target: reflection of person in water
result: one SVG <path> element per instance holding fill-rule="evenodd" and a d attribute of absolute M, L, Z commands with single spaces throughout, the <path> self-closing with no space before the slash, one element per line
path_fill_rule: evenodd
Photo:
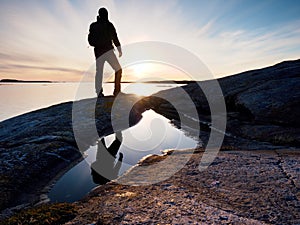
<path fill-rule="evenodd" d="M 105 141 L 103 137 L 98 143 L 98 147 L 97 151 L 96 160 L 91 166 L 92 174 L 93 181 L 98 184 L 104 184 L 111 180 L 112 180 L 118 177 L 118 174 L 122 163 L 123 155 L 122 153 L 119 153 L 119 158 L 117 162 L 118 163 L 115 163 L 115 159 L 122 142 L 122 136 L 121 132 L 117 132 L 115 136 L 117 137 L 115 139 L 109 147 L 106 147 Z"/>

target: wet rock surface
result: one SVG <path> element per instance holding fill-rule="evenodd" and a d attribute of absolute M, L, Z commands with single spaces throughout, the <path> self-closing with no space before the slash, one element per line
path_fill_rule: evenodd
<path fill-rule="evenodd" d="M 296 171 L 300 161 L 300 151 L 281 150 L 255 151 L 232 151 L 220 152 L 215 160 L 208 169 L 200 172 L 198 166 L 203 153 L 201 148 L 194 154 L 190 151 L 174 152 L 164 156 L 152 156 L 146 159 L 124 176 L 113 182 L 97 188 L 81 201 L 75 204 L 79 212 L 78 216 L 66 224 L 300 224 L 299 175 Z M 190 159 L 183 169 L 164 181 L 149 185 L 135 186 L 119 184 L 115 182 L 139 182 L 144 182 L 162 177 L 171 164 L 175 165 L 187 155 Z M 169 157 L 169 165 L 158 164 Z M 154 173 L 148 166 L 155 164 L 157 169 Z"/>

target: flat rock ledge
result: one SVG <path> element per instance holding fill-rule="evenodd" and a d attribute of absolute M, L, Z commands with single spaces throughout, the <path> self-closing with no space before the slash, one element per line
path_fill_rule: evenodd
<path fill-rule="evenodd" d="M 95 189 L 84 199 L 73 204 L 77 207 L 77 216 L 66 224 L 70 225 L 89 224 L 300 224 L 300 175 L 299 171 L 300 151 L 280 150 L 256 151 L 232 151 L 220 152 L 208 169 L 200 172 L 198 166 L 203 154 L 203 149 L 199 149 L 194 153 L 190 150 L 169 152 L 163 156 L 150 156 L 142 161 L 127 174 L 116 180 Z M 187 164 L 178 172 L 164 181 L 150 185 L 143 185 L 135 186 L 118 184 L 122 182 L 148 182 L 162 175 L 187 155 L 191 157 Z M 152 171 L 146 168 L 150 165 L 155 165 L 156 169 Z M 167 165 L 159 163 L 167 159 L 170 161 Z"/>

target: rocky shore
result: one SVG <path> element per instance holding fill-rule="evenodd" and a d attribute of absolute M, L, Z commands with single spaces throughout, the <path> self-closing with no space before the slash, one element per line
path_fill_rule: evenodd
<path fill-rule="evenodd" d="M 274 66 L 256 70 L 249 71 L 219 79 L 217 79 L 222 91 L 225 101 L 227 113 L 227 117 L 226 136 L 224 145 L 232 145 L 247 149 L 268 148 L 269 144 L 277 146 L 289 146 L 300 147 L 300 124 L 299 120 L 300 114 L 300 60 L 281 62 Z M 175 101 L 177 105 L 184 105 L 187 112 L 191 106 L 184 102 L 176 89 L 162 91 L 154 95 L 149 97 L 150 104 L 155 111 L 171 119 L 176 118 L 176 111 L 171 103 Z M 207 98 L 197 83 L 192 83 L 183 87 L 184 91 L 188 93 L 197 109 L 203 131 L 210 132 L 211 119 L 210 114 L 210 107 Z M 203 86 L 210 86 L 210 80 L 199 83 Z M 215 90 L 210 90 L 212 96 Z M 192 127 L 193 122 L 189 123 Z M 168 101 L 163 100 L 168 98 Z"/>
<path fill-rule="evenodd" d="M 227 112 L 225 138 L 221 151 L 208 169 L 200 172 L 198 168 L 204 149 L 198 149 L 195 154 L 191 151 L 169 152 L 162 156 L 149 156 L 118 181 L 123 181 L 155 178 L 158 174 L 171 169 L 167 163 L 153 171 L 143 170 L 146 165 L 151 165 L 168 158 L 175 163 L 186 154 L 191 157 L 190 161 L 178 172 L 166 180 L 152 185 L 140 186 L 127 186 L 112 182 L 95 189 L 83 200 L 73 204 L 77 211 L 76 217 L 66 224 L 157 224 L 211 224 L 300 224 L 299 172 L 300 108 L 300 59 L 281 63 L 271 67 L 242 73 L 224 78 L 218 80 L 225 99 Z M 5 209 L 19 204 L 36 202 L 44 187 L 60 171 L 82 158 L 81 151 L 96 141 L 98 137 L 112 133 L 111 117 L 120 125 L 117 129 L 125 129 L 139 121 L 141 117 L 141 113 L 150 108 L 172 120 L 173 124 L 193 136 L 196 132 L 194 128 L 201 125 L 200 137 L 205 146 L 210 133 L 214 128 L 211 123 L 210 108 L 205 96 L 197 83 L 191 83 L 181 88 L 191 97 L 199 115 L 198 120 L 180 114 L 174 108 L 174 103 L 184 105 L 178 88 L 163 91 L 145 98 L 129 95 L 122 95 L 117 116 L 110 112 L 114 99 L 110 96 L 100 99 L 87 99 L 74 103 L 70 102 L 35 111 L 0 123 L 0 185 L 1 191 L 0 208 Z M 92 124 L 96 124 L 98 135 L 82 137 L 80 143 L 76 143 L 73 132 L 88 133 Z M 78 104 L 77 109 L 81 116 L 74 127 L 74 109 L 72 121 L 72 104 Z M 122 112 L 128 111 L 128 106 L 135 103 L 129 117 L 126 113 L 122 117 Z M 179 119 L 183 116 L 188 117 L 185 124 Z M 203 81 L 204 86 L 211 81 Z M 190 106 L 186 105 L 187 113 Z M 123 121 L 129 119 L 129 124 Z"/>

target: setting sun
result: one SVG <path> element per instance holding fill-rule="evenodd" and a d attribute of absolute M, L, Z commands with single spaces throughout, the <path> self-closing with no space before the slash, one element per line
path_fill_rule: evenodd
<path fill-rule="evenodd" d="M 153 71 L 153 65 L 152 65 L 149 63 L 138 63 L 140 64 L 136 64 L 132 66 L 133 75 L 137 77 L 138 78 L 142 78 L 146 76 L 146 74 L 152 73 L 150 72 Z"/>
<path fill-rule="evenodd" d="M 133 64 L 124 68 L 124 73 L 122 77 L 123 81 L 136 82 L 154 81 L 173 80 L 190 80 L 191 78 L 186 74 L 185 73 L 174 66 L 157 62 L 140 62 L 142 63 Z M 109 80 L 113 82 L 113 79 Z"/>

